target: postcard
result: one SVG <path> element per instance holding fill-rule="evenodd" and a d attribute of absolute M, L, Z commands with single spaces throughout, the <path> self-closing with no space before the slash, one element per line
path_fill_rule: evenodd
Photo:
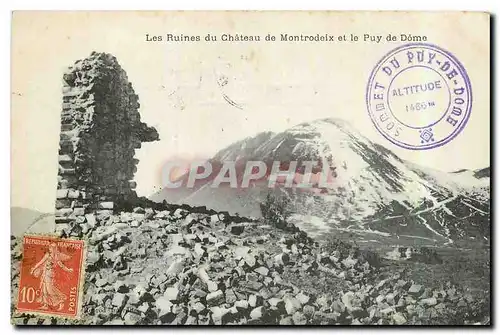
<path fill-rule="evenodd" d="M 478 12 L 195 11 L 191 12 L 14 11 L 12 16 L 11 125 L 11 322 L 16 325 L 215 325 L 336 326 L 491 325 L 490 130 L 490 14 Z"/>

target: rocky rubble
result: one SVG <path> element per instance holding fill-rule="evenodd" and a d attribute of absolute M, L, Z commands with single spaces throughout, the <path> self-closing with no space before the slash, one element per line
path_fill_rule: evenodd
<path fill-rule="evenodd" d="M 151 325 L 225 325 L 252 324 L 303 325 L 357 325 L 368 324 L 385 325 L 438 324 L 453 322 L 478 323 L 468 311 L 474 303 L 474 297 L 466 291 L 449 283 L 436 283 L 436 287 L 426 287 L 406 279 L 404 271 L 387 273 L 352 255 L 345 257 L 339 252 L 328 253 L 302 231 L 291 233 L 270 226 L 256 220 L 231 217 L 225 214 L 204 211 L 198 212 L 168 205 L 168 209 L 136 208 L 118 213 L 86 214 L 80 236 L 89 240 L 82 312 L 83 320 L 75 321 L 28 316 L 14 317 L 13 322 L 19 324 L 38 324 Z M 19 242 L 13 238 L 13 284 L 18 278 Z M 316 281 L 337 283 L 324 286 L 311 284 Z M 13 285 L 13 297 L 18 289 Z"/>

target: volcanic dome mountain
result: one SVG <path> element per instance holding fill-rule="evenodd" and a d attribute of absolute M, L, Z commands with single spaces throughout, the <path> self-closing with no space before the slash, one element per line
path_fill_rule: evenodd
<path fill-rule="evenodd" d="M 422 238 L 434 241 L 450 243 L 457 239 L 489 240 L 490 186 L 490 170 L 486 168 L 474 171 L 462 170 L 450 173 L 430 169 L 401 159 L 389 150 L 371 141 L 343 120 L 328 118 L 300 124 L 280 133 L 264 132 L 237 142 L 218 152 L 211 160 L 214 175 L 218 173 L 222 162 L 235 161 L 239 183 L 247 161 L 264 161 L 270 167 L 273 161 L 287 162 L 298 161 L 298 167 L 305 161 L 317 161 L 330 166 L 335 181 L 326 187 L 309 189 L 289 188 L 268 189 L 266 180 L 259 180 L 250 184 L 249 188 L 210 187 L 213 181 L 211 177 L 196 183 L 194 188 L 165 189 L 151 196 L 152 200 L 187 204 L 223 210 L 248 216 L 260 216 L 259 204 L 269 192 L 285 192 L 292 200 L 295 219 L 301 221 L 306 231 L 308 223 L 357 232 L 368 232 L 377 235 L 397 235 Z M 178 179 L 186 186 L 187 174 Z"/>

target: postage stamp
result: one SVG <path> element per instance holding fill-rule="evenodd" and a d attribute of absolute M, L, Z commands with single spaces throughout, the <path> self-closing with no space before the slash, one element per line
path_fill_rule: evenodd
<path fill-rule="evenodd" d="M 394 49 L 381 59 L 372 71 L 367 85 L 366 96 L 367 108 L 372 121 L 376 128 L 387 140 L 400 147 L 412 150 L 422 150 L 435 148 L 446 144 L 458 135 L 465 127 L 470 116 L 472 103 L 472 93 L 470 81 L 465 69 L 456 57 L 449 52 L 435 45 L 423 43 L 412 43 Z"/>
<path fill-rule="evenodd" d="M 79 318 L 81 303 L 81 290 L 84 268 L 85 242 L 81 240 L 77 240 L 40 235 L 25 235 L 23 239 L 23 254 L 21 262 L 19 289 L 17 300 L 17 313 L 39 314 L 56 317 L 73 318 Z"/>

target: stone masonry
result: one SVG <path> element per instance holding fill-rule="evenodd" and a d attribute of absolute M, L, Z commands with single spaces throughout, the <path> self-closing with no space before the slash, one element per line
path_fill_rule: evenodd
<path fill-rule="evenodd" d="M 56 208 L 56 231 L 71 231 L 78 224 L 85 222 L 85 215 L 98 210 L 111 212 L 117 200 L 127 201 L 136 197 L 135 189 L 136 185 L 133 178 L 138 160 L 134 158 L 135 150 L 141 147 L 141 143 L 155 141 L 159 139 L 156 129 L 148 126 L 140 120 L 138 96 L 135 92 L 124 71 L 118 63 L 115 57 L 109 54 L 93 52 L 89 57 L 78 61 L 63 75 L 63 95 Z"/>

